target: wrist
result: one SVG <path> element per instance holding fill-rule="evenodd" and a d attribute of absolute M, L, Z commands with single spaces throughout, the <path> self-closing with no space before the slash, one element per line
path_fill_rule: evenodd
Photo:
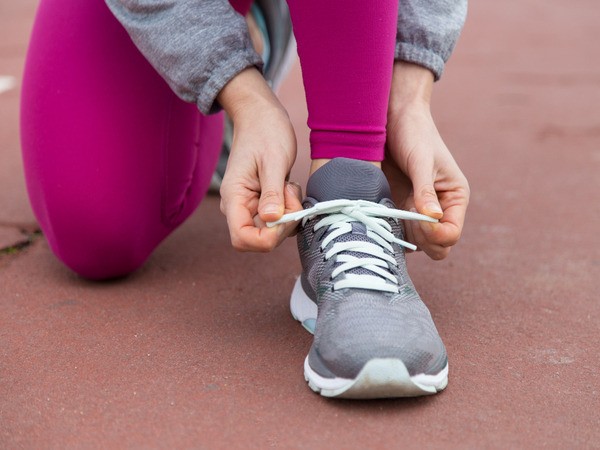
<path fill-rule="evenodd" d="M 430 70 L 421 66 L 411 63 L 403 61 L 395 61 L 393 68 L 393 73 L 388 110 L 388 115 L 397 115 L 410 110 L 416 110 L 429 111 L 434 81 L 434 75 Z"/>
<path fill-rule="evenodd" d="M 284 110 L 281 104 L 259 71 L 254 67 L 250 67 L 239 73 L 226 84 L 217 96 L 217 100 L 234 123 L 244 120 L 246 117 L 250 118 L 258 112 L 271 109 Z"/>

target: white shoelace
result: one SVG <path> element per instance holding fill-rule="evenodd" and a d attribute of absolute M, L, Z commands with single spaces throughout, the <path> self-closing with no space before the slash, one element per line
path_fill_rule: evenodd
<path fill-rule="evenodd" d="M 397 266 L 396 260 L 383 250 L 393 252 L 392 242 L 416 251 L 416 246 L 398 238 L 392 232 L 392 227 L 384 218 L 427 221 L 436 223 L 436 219 L 417 213 L 390 208 L 377 203 L 361 200 L 333 200 L 318 203 L 311 208 L 284 215 L 279 221 L 266 223 L 270 227 L 284 223 L 302 220 L 304 226 L 308 220 L 319 215 L 326 216 L 315 224 L 314 231 L 324 227 L 333 229 L 321 244 L 321 249 L 325 249 L 331 241 L 345 234 L 352 233 L 352 222 L 359 222 L 365 225 L 367 236 L 378 244 L 362 241 L 337 242 L 324 254 L 327 260 L 336 255 L 340 265 L 334 269 L 331 275 L 333 280 L 343 272 L 346 276 L 332 285 L 334 290 L 346 288 L 357 288 L 398 293 L 398 280 L 389 270 L 388 263 Z M 345 272 L 357 268 L 366 269 L 376 275 L 349 273 Z M 338 254 L 344 252 L 351 252 L 369 255 L 366 257 L 358 257 L 348 254 Z"/>

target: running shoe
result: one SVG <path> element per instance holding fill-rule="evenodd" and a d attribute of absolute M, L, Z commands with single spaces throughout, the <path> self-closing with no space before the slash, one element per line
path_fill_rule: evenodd
<path fill-rule="evenodd" d="M 403 240 L 402 220 L 437 221 L 426 216 L 396 209 L 391 199 L 389 185 L 382 171 L 368 162 L 337 158 L 318 169 L 309 179 L 303 211 L 286 215 L 280 222 L 300 221 L 297 239 L 303 271 L 296 283 L 291 298 L 292 316 L 314 335 L 314 341 L 304 364 L 304 374 L 310 388 L 326 397 L 363 398 L 407 397 L 434 394 L 446 387 L 448 378 L 447 354 L 427 308 L 416 291 L 406 269 L 404 248 L 416 248 Z"/>
<path fill-rule="evenodd" d="M 291 20 L 286 0 L 255 0 L 250 9 L 250 14 L 257 26 L 261 36 L 262 52 L 261 56 L 264 62 L 263 73 L 266 80 L 276 93 L 291 67 L 296 55 L 296 43 L 293 33 Z M 214 173 L 212 177 L 209 192 L 214 194 L 218 193 L 224 176 L 233 138 L 233 125 L 230 119 L 226 115 L 223 143 L 221 153 Z"/>

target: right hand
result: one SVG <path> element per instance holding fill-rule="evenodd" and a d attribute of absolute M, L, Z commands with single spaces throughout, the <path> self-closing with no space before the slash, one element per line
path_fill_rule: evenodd
<path fill-rule="evenodd" d="M 233 247 L 239 251 L 269 252 L 295 231 L 296 223 L 290 223 L 268 228 L 265 223 L 280 219 L 284 214 L 302 209 L 300 188 L 297 184 L 285 182 L 297 155 L 295 134 L 287 113 L 258 71 L 253 68 L 245 70 L 232 79 L 219 94 L 218 100 L 233 120 L 234 128 L 233 142 L 221 190 L 221 210 L 226 216 Z"/>

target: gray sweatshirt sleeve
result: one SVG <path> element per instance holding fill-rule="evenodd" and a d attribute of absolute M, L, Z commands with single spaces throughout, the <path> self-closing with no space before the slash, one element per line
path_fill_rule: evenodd
<path fill-rule="evenodd" d="M 467 12 L 467 0 L 401 0 L 399 7 L 395 57 L 397 59 L 421 65 L 431 70 L 437 80 L 441 77 L 445 63 L 449 58 L 457 41 L 465 21 Z"/>
<path fill-rule="evenodd" d="M 179 97 L 188 102 L 196 103 L 201 111 L 206 114 L 218 111 L 220 107 L 215 100 L 217 95 L 227 82 L 243 69 L 252 66 L 262 67 L 262 58 L 254 51 L 244 18 L 235 11 L 227 0 L 106 0 L 107 5 L 129 34 L 137 47 L 151 64 L 160 74 Z"/>

